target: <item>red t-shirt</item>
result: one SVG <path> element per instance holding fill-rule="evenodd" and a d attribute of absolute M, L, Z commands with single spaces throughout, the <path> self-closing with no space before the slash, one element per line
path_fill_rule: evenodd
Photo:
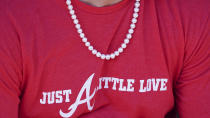
<path fill-rule="evenodd" d="M 0 105 L 0 118 L 49 118 L 70 117 L 74 118 L 78 117 L 83 118 L 176 118 L 176 109 L 181 118 L 210 118 L 210 79 L 209 68 L 210 64 L 209 57 L 210 38 L 209 33 L 210 29 L 209 16 L 210 0 L 142 0 L 137 25 L 131 41 L 128 46 L 120 56 L 113 60 L 102 60 L 91 54 L 84 45 L 77 32 L 70 15 L 64 0 L 1 0 L 0 3 Z M 73 0 L 73 5 L 83 30 L 89 40 L 94 47 L 103 53 L 110 53 L 116 50 L 120 46 L 124 39 L 131 21 L 134 5 L 134 0 L 124 0 L 114 5 L 101 8 L 90 6 L 77 0 Z"/>

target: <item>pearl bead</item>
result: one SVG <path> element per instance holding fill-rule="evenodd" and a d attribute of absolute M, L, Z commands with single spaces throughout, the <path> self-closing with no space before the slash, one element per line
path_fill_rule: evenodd
<path fill-rule="evenodd" d="M 110 60 L 111 56 L 110 58 L 110 55 L 106 55 L 106 60 Z"/>
<path fill-rule="evenodd" d="M 75 27 L 78 29 L 80 29 L 81 25 L 80 27 L 80 24 L 77 24 Z"/>
<path fill-rule="evenodd" d="M 84 33 L 80 33 L 80 37 L 83 38 L 84 38 L 85 34 L 84 36 Z"/>
<path fill-rule="evenodd" d="M 99 52 L 97 52 L 96 56 L 99 57 L 101 57 L 101 53 Z"/>
<path fill-rule="evenodd" d="M 87 38 L 84 37 L 82 40 L 85 44 L 87 42 Z"/>
<path fill-rule="evenodd" d="M 70 10 L 70 14 L 73 15 L 75 14 L 75 12 L 72 8 L 72 10 Z"/>
<path fill-rule="evenodd" d="M 79 21 L 76 19 L 75 18 L 73 22 L 75 23 L 73 24 L 78 24 Z"/>
<path fill-rule="evenodd" d="M 131 34 L 127 34 L 127 38 L 130 39 L 132 37 Z"/>
<path fill-rule="evenodd" d="M 71 17 L 74 21 L 76 19 L 76 15 L 72 15 L 72 17 Z"/>
<path fill-rule="evenodd" d="M 77 31 L 78 33 L 82 33 L 82 29 L 78 29 Z"/>
<path fill-rule="evenodd" d="M 115 58 L 115 54 L 112 53 L 110 56 L 112 60 L 113 59 Z"/>
<path fill-rule="evenodd" d="M 92 50 L 92 54 L 94 55 L 98 53 L 97 52 L 94 48 L 94 50 Z"/>
<path fill-rule="evenodd" d="M 66 2 L 67 5 L 70 5 L 72 3 L 70 2 L 72 1 L 68 0 Z"/>
<path fill-rule="evenodd" d="M 86 41 L 85 46 L 90 46 L 90 44 L 91 43 L 87 42 Z"/>
<path fill-rule="evenodd" d="M 123 43 L 121 46 L 122 48 L 126 48 L 127 47 L 126 44 Z"/>
<path fill-rule="evenodd" d="M 139 17 L 138 16 L 138 13 L 134 13 L 133 16 L 135 18 Z"/>
<path fill-rule="evenodd" d="M 128 33 L 129 32 L 131 34 L 135 31 L 133 29 L 129 29 Z"/>
<path fill-rule="evenodd" d="M 139 8 L 134 8 L 134 12 L 137 12 L 135 13 L 139 12 Z"/>
<path fill-rule="evenodd" d="M 119 51 L 115 51 L 114 54 L 117 56 L 119 56 Z"/>
<path fill-rule="evenodd" d="M 133 29 L 135 28 L 135 24 L 133 23 L 129 26 Z"/>
<path fill-rule="evenodd" d="M 130 43 L 129 42 L 129 39 L 125 39 L 124 42 L 126 44 Z"/>
<path fill-rule="evenodd" d="M 93 46 L 89 46 L 88 48 L 91 52 L 93 50 Z"/>
<path fill-rule="evenodd" d="M 135 7 L 139 7 L 140 5 L 139 1 L 138 3 L 137 1 L 135 4 Z"/>
<path fill-rule="evenodd" d="M 137 21 L 136 17 L 135 19 L 134 17 L 132 20 L 132 23 L 136 23 Z"/>
<path fill-rule="evenodd" d="M 118 50 L 120 54 L 121 53 L 123 52 L 123 48 L 119 48 Z"/>
<path fill-rule="evenodd" d="M 73 10 L 73 6 L 72 5 L 68 5 L 68 9 L 71 10 Z"/>
<path fill-rule="evenodd" d="M 101 59 L 105 59 L 106 57 L 103 53 L 101 56 Z"/>

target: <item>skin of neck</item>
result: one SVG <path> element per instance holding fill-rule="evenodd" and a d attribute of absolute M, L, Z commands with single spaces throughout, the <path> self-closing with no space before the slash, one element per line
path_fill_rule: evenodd
<path fill-rule="evenodd" d="M 99 7 L 110 6 L 119 2 L 123 0 L 80 0 L 80 1 L 92 6 Z"/>

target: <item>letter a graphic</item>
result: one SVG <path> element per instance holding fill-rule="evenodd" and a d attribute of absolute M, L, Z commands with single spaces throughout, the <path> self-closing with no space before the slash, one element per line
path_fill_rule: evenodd
<path fill-rule="evenodd" d="M 97 90 L 96 88 L 95 88 L 93 93 L 90 95 L 90 89 L 92 80 L 94 76 L 94 72 L 87 80 L 84 84 L 79 93 L 75 102 L 76 103 L 74 103 L 68 108 L 69 112 L 68 113 L 64 113 L 60 108 L 60 112 L 59 112 L 61 116 L 65 118 L 70 117 L 73 115 L 79 105 L 82 104 L 87 103 L 88 110 L 91 111 L 93 109 L 94 105 L 94 103 L 91 107 L 90 102 L 90 101 L 94 96 Z M 86 91 L 86 99 L 81 100 L 82 94 L 83 96 L 84 91 Z"/>

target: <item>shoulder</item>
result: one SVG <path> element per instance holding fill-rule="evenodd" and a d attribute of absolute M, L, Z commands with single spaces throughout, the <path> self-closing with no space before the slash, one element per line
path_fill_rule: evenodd
<path fill-rule="evenodd" d="M 210 0 L 173 0 L 177 3 L 179 11 L 179 15 L 181 16 L 183 30 L 184 32 L 186 59 L 191 60 L 188 58 L 194 58 L 194 60 L 203 58 L 208 56 L 207 55 L 209 50 L 210 40 L 209 34 L 210 30 Z"/>
<path fill-rule="evenodd" d="M 177 6 L 180 11 L 180 12 L 189 17 L 198 17 L 204 15 L 209 15 L 210 9 L 209 10 L 210 6 L 210 0 L 173 0 L 176 1 Z"/>
<path fill-rule="evenodd" d="M 170 15 L 171 13 L 178 22 L 179 21 L 182 26 L 183 29 L 186 34 L 185 36 L 192 36 L 197 35 L 197 37 L 203 33 L 200 31 L 208 30 L 209 28 L 210 9 L 210 0 L 165 0 L 166 3 L 169 11 L 170 11 Z M 161 0 L 158 0 L 160 3 L 161 5 Z M 174 20 L 175 23 L 175 19 Z"/>
<path fill-rule="evenodd" d="M 21 18 L 22 16 L 22 18 L 29 17 L 40 7 L 41 7 L 42 1 L 43 0 L 0 0 L 0 7 L 1 15 L 6 15 L 11 16 L 17 19 Z"/>
<path fill-rule="evenodd" d="M 181 17 L 195 17 L 193 18 L 198 17 L 204 15 L 209 15 L 210 9 L 209 10 L 210 6 L 210 0 L 154 0 L 157 10 L 166 10 L 166 9 L 172 13 L 176 13 L 177 15 L 179 14 L 183 16 Z M 146 0 L 145 0 L 145 1 L 149 2 Z"/>
<path fill-rule="evenodd" d="M 176 32 L 178 32 L 178 33 L 174 35 L 177 36 L 177 34 L 181 34 L 181 38 L 177 39 L 176 39 L 179 43 L 176 44 L 180 46 L 180 42 L 183 42 L 186 55 L 196 55 L 199 50 L 201 50 L 201 47 L 203 52 L 207 52 L 210 42 L 209 38 L 210 26 L 210 0 L 147 0 L 144 1 L 154 1 L 155 5 L 155 10 L 160 28 L 164 28 L 165 33 L 168 33 L 168 31 L 172 31 L 170 33 L 172 34 Z M 173 30 L 167 30 L 170 29 L 173 28 Z"/>
<path fill-rule="evenodd" d="M 0 9 L 3 10 L 18 11 L 26 11 L 30 9 L 32 9 L 36 6 L 38 5 L 36 4 L 40 2 L 40 0 L 35 1 L 37 0 L 1 0 L 0 3 Z"/>
<path fill-rule="evenodd" d="M 209 30 L 210 7 L 210 0 L 173 0 L 176 1 L 178 11 L 183 24 L 184 29 L 185 27 L 185 32 L 189 32 L 190 36 L 196 36 L 194 35 L 201 36 L 203 32 Z"/>
<path fill-rule="evenodd" d="M 202 24 L 208 20 L 209 20 L 210 10 L 210 0 L 145 0 L 145 2 L 154 1 L 155 8 L 158 17 L 162 18 L 162 20 L 169 19 L 170 19 L 170 22 L 178 22 L 178 24 L 182 24 L 183 26 L 181 27 L 187 27 L 187 25 L 196 24 Z"/>

